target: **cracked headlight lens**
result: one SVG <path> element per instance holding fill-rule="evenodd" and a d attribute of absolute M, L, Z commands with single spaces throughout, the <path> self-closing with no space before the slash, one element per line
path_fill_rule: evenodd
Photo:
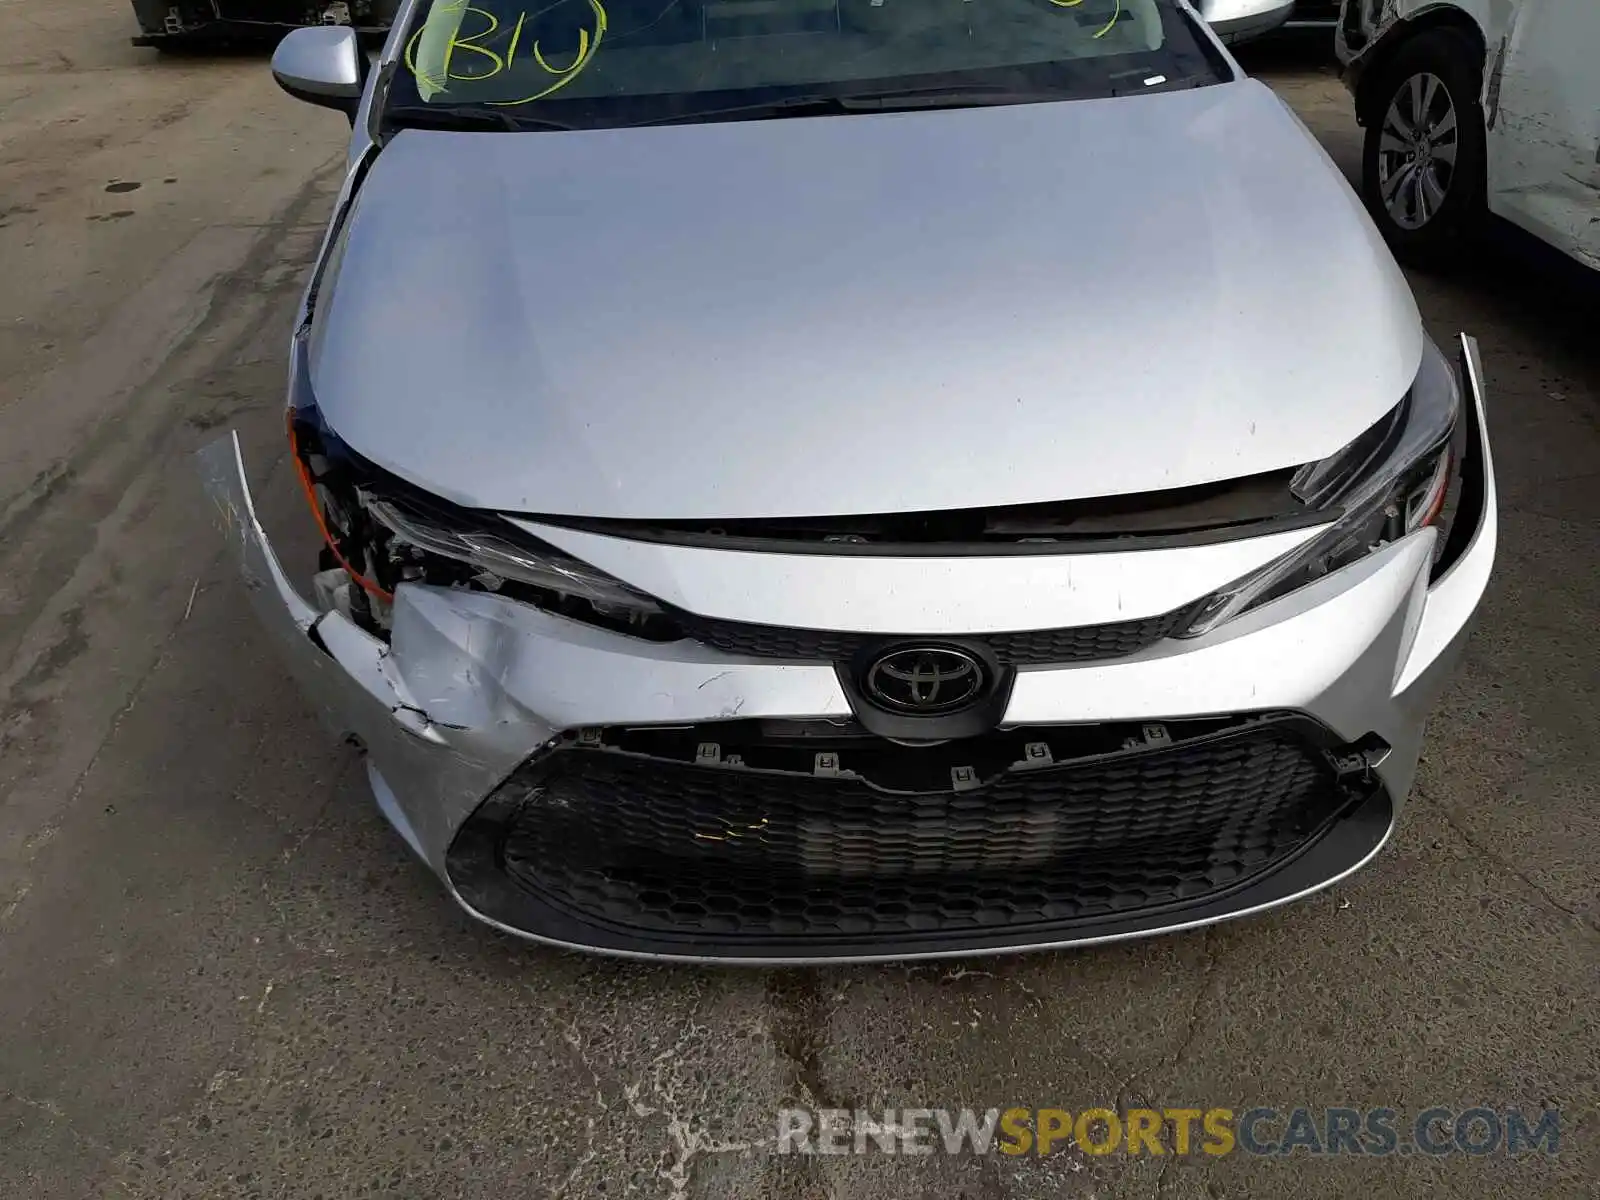
<path fill-rule="evenodd" d="M 436 497 L 359 456 L 326 423 L 311 390 L 302 339 L 297 339 L 288 423 L 291 453 L 308 505 L 325 543 L 320 570 L 342 569 L 352 585 L 346 599 L 352 618 L 373 632 L 387 634 L 395 589 L 406 582 L 503 594 L 561 616 L 653 640 L 671 640 L 682 635 L 655 599 L 527 534 L 496 513 L 464 508 Z"/>
<path fill-rule="evenodd" d="M 485 584 L 510 580 L 586 601 L 603 612 L 619 615 L 632 611 L 642 616 L 660 614 L 659 605 L 650 597 L 580 561 L 551 550 L 546 552 L 520 541 L 515 542 L 486 529 L 452 528 L 430 522 L 390 501 L 363 492 L 359 493 L 363 508 L 401 543 L 427 553 L 439 555 L 478 569 Z"/>
<path fill-rule="evenodd" d="M 1300 468 L 1290 485 L 1295 495 L 1309 507 L 1337 510 L 1335 520 L 1303 546 L 1211 596 L 1182 637 L 1199 636 L 1252 609 L 1283 596 L 1356 561 L 1385 545 L 1438 522 L 1460 458 L 1460 390 L 1453 370 L 1431 339 L 1425 339 L 1422 361 L 1415 382 L 1401 403 L 1333 456 Z"/>

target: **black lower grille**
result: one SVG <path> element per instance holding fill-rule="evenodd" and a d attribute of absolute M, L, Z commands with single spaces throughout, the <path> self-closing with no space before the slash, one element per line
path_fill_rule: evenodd
<path fill-rule="evenodd" d="M 1197 610 L 1193 605 L 1145 619 L 1097 625 L 1025 631 L 963 635 L 959 640 L 986 645 L 1002 665 L 1041 665 L 1122 657 L 1138 652 L 1190 626 Z M 770 626 L 713 619 L 679 611 L 673 617 L 686 636 L 732 655 L 820 662 L 846 662 L 870 646 L 886 642 L 928 639 L 930 635 L 885 635 Z M 949 635 L 936 635 L 936 640 L 947 640 Z"/>
<path fill-rule="evenodd" d="M 566 736 L 516 772 L 471 819 L 452 849 L 450 869 L 465 897 L 486 872 L 580 923 L 668 938 L 773 944 L 924 939 L 1065 926 L 1206 900 L 1286 861 L 1361 794 L 1336 774 L 1325 751 L 1332 740 L 1304 717 L 1268 717 L 1159 726 L 1018 729 L 933 747 L 903 747 L 855 733 L 734 722 L 688 730 L 597 730 Z"/>

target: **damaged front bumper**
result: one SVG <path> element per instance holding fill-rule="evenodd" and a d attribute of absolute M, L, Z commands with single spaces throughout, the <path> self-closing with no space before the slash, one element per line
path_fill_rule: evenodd
<path fill-rule="evenodd" d="M 1270 908 L 1326 886 L 1367 862 L 1385 842 L 1415 772 L 1425 719 L 1462 649 L 1496 555 L 1495 489 L 1475 344 L 1462 340 L 1468 430 L 1460 504 L 1440 562 L 1430 575 L 1437 532 L 1425 529 L 1193 641 L 1163 643 L 1123 659 L 1020 669 L 999 732 L 1037 727 L 1040 746 L 1076 745 L 1083 730 L 1122 725 L 1181 742 L 1198 721 L 1238 718 L 1245 725 L 1194 736 L 1194 747 L 1304 726 L 1332 764 L 1367 746 L 1378 751 L 1354 765 L 1348 806 L 1297 851 L 1236 887 L 1112 916 L 1007 929 L 857 938 L 842 925 L 827 937 L 731 937 L 653 933 L 606 922 L 514 889 L 504 871 L 507 827 L 519 804 L 506 797 L 539 793 L 548 765 L 604 752 L 670 734 L 688 748 L 655 758 L 627 758 L 642 790 L 656 789 L 649 820 L 704 867 L 724 853 L 730 869 L 789 817 L 806 854 L 855 854 L 870 834 L 877 849 L 929 829 L 914 823 L 868 830 L 783 798 L 758 812 L 735 787 L 725 802 L 745 815 L 678 830 L 669 779 L 744 762 L 717 761 L 720 729 L 731 746 L 764 721 L 787 727 L 852 722 L 851 702 L 833 665 L 742 659 L 691 641 L 654 644 L 567 620 L 495 594 L 406 584 L 396 590 L 390 643 L 370 635 L 339 613 L 317 611 L 288 580 L 256 516 L 236 436 L 224 436 L 199 454 L 206 485 L 239 558 L 252 604 L 330 730 L 363 746 L 372 790 L 385 816 L 470 913 L 509 932 L 556 944 L 631 956 L 753 962 L 907 958 L 1089 943 L 1199 925 Z M 1067 825 L 1028 818 L 984 844 L 1008 846 L 1022 867 L 1038 859 L 1016 829 L 1045 828 L 1056 838 Z M 860 865 L 820 870 L 818 887 L 856 888 Z M 620 829 L 631 821 L 625 795 L 607 817 Z M 961 800 L 962 819 L 988 820 L 986 807 Z M 855 809 L 874 821 L 873 799 L 856 788 Z M 817 776 L 850 776 L 824 761 L 818 754 Z M 757 736 L 748 758 L 767 751 Z"/>
<path fill-rule="evenodd" d="M 282 649 L 295 676 L 332 733 L 353 738 L 365 749 L 372 786 L 381 809 L 417 854 L 443 876 L 446 850 L 458 827 L 498 782 L 560 731 L 599 721 L 665 725 L 737 717 L 849 714 L 833 666 L 733 662 L 714 650 L 649 644 L 554 617 L 526 605 L 489 594 L 410 585 L 399 588 L 393 607 L 391 640 L 387 645 L 340 614 L 315 610 L 288 580 L 256 516 L 236 435 L 229 433 L 199 452 L 201 474 L 239 561 L 252 606 Z"/>

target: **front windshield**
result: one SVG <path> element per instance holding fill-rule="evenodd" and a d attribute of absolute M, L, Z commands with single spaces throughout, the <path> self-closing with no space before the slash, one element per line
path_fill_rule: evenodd
<path fill-rule="evenodd" d="M 1227 78 L 1227 69 L 1175 0 L 470 0 L 434 0 L 419 7 L 386 101 L 391 114 L 467 123 L 577 128 L 792 115 L 818 111 L 940 106 L 1115 95 L 1202 85 Z"/>

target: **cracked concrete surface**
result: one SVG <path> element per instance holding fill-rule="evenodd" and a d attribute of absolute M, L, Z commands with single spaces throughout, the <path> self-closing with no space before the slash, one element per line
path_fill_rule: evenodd
<path fill-rule="evenodd" d="M 1442 338 L 1464 327 L 1482 340 L 1504 506 L 1499 569 L 1467 661 L 1433 721 L 1417 795 L 1388 851 L 1339 889 L 1278 913 L 1200 933 L 1068 954 L 931 966 L 736 973 L 603 962 L 525 947 L 468 923 L 375 814 L 358 760 L 322 737 L 247 611 L 184 460 L 221 423 L 240 427 L 265 521 L 289 561 L 314 549 L 278 454 L 283 355 L 292 300 L 321 228 L 342 146 L 340 121 L 277 95 L 259 59 L 165 61 L 128 47 L 125 4 L 0 4 L 0 262 L 0 924 L 0 1195 L 7 1197 L 593 1197 L 883 1200 L 1420 1195 L 1593 1197 L 1599 1172 L 1599 754 L 1600 375 L 1588 292 L 1499 248 L 1450 279 L 1414 279 L 1428 325 Z M 779 1106 L 1395 1106 L 1480 1104 L 1562 1107 L 1561 1155 L 1515 1159 L 1110 1158 L 798 1157 L 772 1153 Z M 1348 172 L 1358 144 L 1346 96 L 1313 52 L 1253 55 Z"/>

